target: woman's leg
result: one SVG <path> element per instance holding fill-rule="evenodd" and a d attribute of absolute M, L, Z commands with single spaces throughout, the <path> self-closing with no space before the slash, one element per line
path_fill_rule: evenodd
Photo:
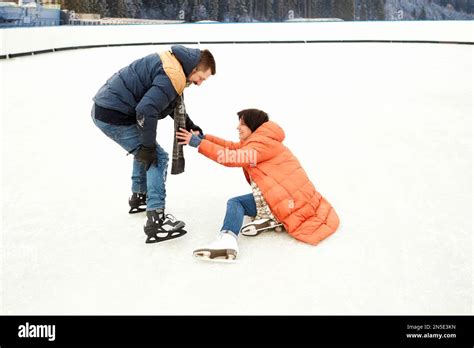
<path fill-rule="evenodd" d="M 215 241 L 201 248 L 194 250 L 193 255 L 198 258 L 210 260 L 222 258 L 223 257 L 229 261 L 235 260 L 239 251 L 237 240 L 242 224 L 245 215 L 252 216 L 256 216 L 256 205 L 252 194 L 248 194 L 229 199 L 227 203 L 227 208 L 225 217 L 221 232 Z"/>
<path fill-rule="evenodd" d="M 230 231 L 237 237 L 242 226 L 243 220 L 245 215 L 253 217 L 256 216 L 256 204 L 254 199 L 253 194 L 248 194 L 229 199 L 227 203 L 227 208 L 226 213 L 221 231 Z"/>

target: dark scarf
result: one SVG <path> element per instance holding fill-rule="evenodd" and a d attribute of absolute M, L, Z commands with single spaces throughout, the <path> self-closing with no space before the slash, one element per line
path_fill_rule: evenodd
<path fill-rule="evenodd" d="M 175 129 L 174 137 L 173 150 L 172 161 L 171 174 L 179 174 L 184 172 L 185 166 L 185 160 L 184 156 L 183 145 L 179 145 L 178 142 L 179 141 L 176 137 L 176 132 L 181 128 L 186 129 L 186 114 L 183 96 L 178 96 L 177 102 L 174 111 L 174 131 Z"/>

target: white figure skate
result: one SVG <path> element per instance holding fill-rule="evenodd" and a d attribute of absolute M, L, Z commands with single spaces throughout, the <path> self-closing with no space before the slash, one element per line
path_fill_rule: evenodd
<path fill-rule="evenodd" d="M 284 230 L 284 226 L 282 224 L 275 221 L 271 219 L 265 218 L 258 218 L 253 221 L 242 226 L 240 233 L 246 236 L 256 236 L 261 233 L 266 231 L 270 231 L 281 232 Z"/>
<path fill-rule="evenodd" d="M 204 261 L 225 262 L 235 262 L 239 250 L 238 249 L 237 238 L 231 233 L 224 232 L 219 234 L 217 240 L 202 248 L 197 249 L 193 251 L 193 256 L 199 259 Z"/>

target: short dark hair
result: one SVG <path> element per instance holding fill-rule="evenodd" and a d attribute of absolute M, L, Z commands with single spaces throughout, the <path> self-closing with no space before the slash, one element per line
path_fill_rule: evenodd
<path fill-rule="evenodd" d="M 239 120 L 242 120 L 245 124 L 253 132 L 257 129 L 264 123 L 268 121 L 269 121 L 269 119 L 268 115 L 264 111 L 256 109 L 244 109 L 246 110 L 242 110 L 237 113 Z"/>
<path fill-rule="evenodd" d="M 215 60 L 213 56 L 209 50 L 205 49 L 206 50 L 201 50 L 201 57 L 196 69 L 197 70 L 204 71 L 208 71 L 206 70 L 211 69 L 211 75 L 215 75 L 216 71 L 216 67 Z"/>

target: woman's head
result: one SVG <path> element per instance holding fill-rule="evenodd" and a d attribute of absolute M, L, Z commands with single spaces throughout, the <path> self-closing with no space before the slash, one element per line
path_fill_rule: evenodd
<path fill-rule="evenodd" d="M 243 141 L 247 139 L 250 135 L 252 133 L 261 126 L 261 125 L 269 120 L 268 114 L 263 111 L 256 109 L 246 109 L 237 113 L 239 120 L 239 124 L 237 128 L 239 131 L 239 138 Z"/>

